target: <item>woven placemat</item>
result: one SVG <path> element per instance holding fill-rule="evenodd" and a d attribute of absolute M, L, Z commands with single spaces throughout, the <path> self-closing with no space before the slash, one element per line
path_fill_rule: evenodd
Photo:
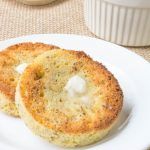
<path fill-rule="evenodd" d="M 85 35 L 93 37 L 95 37 L 87 28 L 84 23 L 83 10 L 83 0 L 57 0 L 52 3 L 48 5 L 42 6 L 28 6 L 15 1 L 16 0 L 0 0 L 0 40 L 4 40 L 10 38 L 16 37 L 24 35 L 34 34 L 53 33 L 63 33 L 72 34 Z M 150 47 L 142 47 L 140 48 L 127 48 L 129 49 L 144 57 L 144 58 L 150 62 Z"/>

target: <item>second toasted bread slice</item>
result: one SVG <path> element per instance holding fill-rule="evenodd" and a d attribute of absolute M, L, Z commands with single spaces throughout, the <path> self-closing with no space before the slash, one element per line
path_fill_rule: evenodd
<path fill-rule="evenodd" d="M 0 52 L 0 109 L 4 112 L 13 116 L 19 116 L 18 111 L 15 105 L 15 94 L 16 86 L 18 82 L 20 76 L 22 72 L 27 65 L 33 61 L 33 59 L 44 52 L 51 50 L 56 48 L 56 46 L 40 43 L 32 43 L 28 42 L 30 43 L 22 43 L 11 46 Z"/>

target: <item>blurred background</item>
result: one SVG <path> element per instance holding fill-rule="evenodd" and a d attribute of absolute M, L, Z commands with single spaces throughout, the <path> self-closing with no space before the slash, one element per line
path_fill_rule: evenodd
<path fill-rule="evenodd" d="M 26 35 L 35 34 L 48 34 L 53 33 L 72 34 L 83 35 L 92 37 L 96 37 L 96 35 L 92 34 L 89 30 L 85 24 L 84 17 L 84 0 L 56 0 L 51 3 L 47 5 L 39 6 L 33 6 L 25 5 L 15 0 L 0 0 L 0 41 L 15 37 Z M 129 47 L 127 48 L 135 52 L 143 57 L 147 60 L 150 61 L 150 46 L 145 46 L 147 47 Z"/>

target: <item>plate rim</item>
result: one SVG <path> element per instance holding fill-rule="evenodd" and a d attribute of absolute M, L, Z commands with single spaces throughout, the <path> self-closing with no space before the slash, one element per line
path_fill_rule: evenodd
<path fill-rule="evenodd" d="M 150 63 L 142 57 L 126 48 L 115 44 L 113 43 L 108 42 L 103 40 L 91 37 L 81 35 L 69 34 L 30 34 L 32 35 L 27 35 L 14 38 L 12 38 L 2 41 L 0 41 L 0 47 L 6 43 L 10 43 L 11 46 L 14 42 L 15 41 L 17 43 L 22 43 L 17 41 L 21 39 L 21 41 L 25 39 L 26 39 L 30 38 L 28 39 L 32 38 L 30 37 L 35 38 L 43 36 L 52 37 L 52 36 L 54 37 L 58 36 L 56 37 L 62 36 L 60 37 L 64 37 L 64 36 L 68 38 L 68 37 L 72 37 L 72 36 L 76 38 L 80 38 L 84 40 L 93 40 L 97 42 L 99 42 L 100 41 L 106 43 L 104 44 L 112 45 L 112 46 L 117 48 L 118 49 L 124 49 L 122 50 L 123 52 L 121 53 L 126 53 L 130 55 L 132 56 L 130 57 L 135 57 L 141 61 L 148 67 L 149 67 L 149 73 L 150 71 Z M 149 145 L 147 146 L 150 146 L 150 142 Z M 1 142 L 0 145 L 1 147 Z M 92 149 L 94 148 L 89 148 Z"/>

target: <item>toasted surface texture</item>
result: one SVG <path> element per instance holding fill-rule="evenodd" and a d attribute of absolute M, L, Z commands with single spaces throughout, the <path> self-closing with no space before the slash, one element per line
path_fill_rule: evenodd
<path fill-rule="evenodd" d="M 55 50 L 46 52 L 35 59 L 33 63 L 29 66 L 22 75 L 19 82 L 16 93 L 16 100 L 20 115 L 23 119 L 29 128 L 35 133 L 56 144 L 67 147 L 73 147 L 87 145 L 97 141 L 104 137 L 113 126 L 115 123 L 122 108 L 123 102 L 123 94 L 117 81 L 111 73 L 101 64 L 92 60 L 92 59 L 83 52 L 76 51 L 62 50 Z M 69 79 L 76 75 L 82 77 L 86 82 L 86 92 L 82 95 L 78 95 L 74 97 L 69 97 L 67 92 L 64 87 L 65 87 Z M 81 100 L 82 96 L 88 97 L 88 103 L 85 103 Z"/>
<path fill-rule="evenodd" d="M 27 64 L 32 62 L 34 58 L 35 58 L 42 53 L 49 50 L 56 48 L 55 46 L 45 44 L 41 43 L 21 43 L 19 44 L 18 44 L 11 46 L 0 52 L 0 109 L 4 112 L 11 115 L 16 116 L 18 116 L 18 112 L 16 107 L 15 104 L 15 94 L 16 86 L 20 76 L 20 74 L 16 71 L 16 67 L 21 64 L 23 63 L 27 63 Z"/>

